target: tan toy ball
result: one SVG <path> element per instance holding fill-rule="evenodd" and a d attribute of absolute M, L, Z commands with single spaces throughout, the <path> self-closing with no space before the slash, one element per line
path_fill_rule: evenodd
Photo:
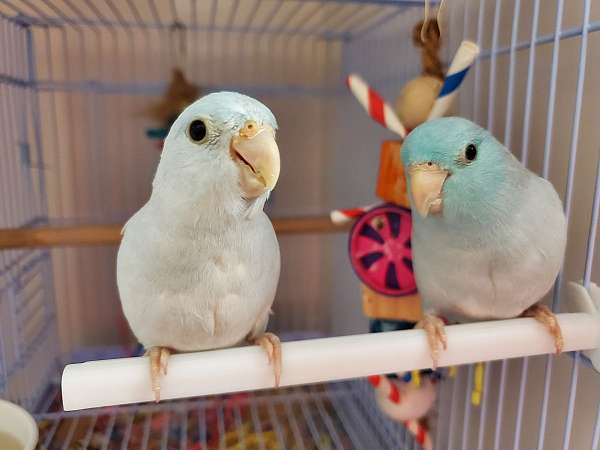
<path fill-rule="evenodd" d="M 432 76 L 424 75 L 413 79 L 405 84 L 398 97 L 396 103 L 396 111 L 401 121 L 409 130 L 414 128 L 426 121 L 431 110 L 434 102 L 437 98 L 442 85 L 442 80 Z"/>
<path fill-rule="evenodd" d="M 396 112 L 402 124 L 410 130 L 426 121 L 443 84 L 444 75 L 442 62 L 439 57 L 439 50 L 441 46 L 440 32 L 437 20 L 429 20 L 417 23 L 413 30 L 413 42 L 416 47 L 421 48 L 422 75 L 411 80 L 404 85 L 396 101 Z"/>

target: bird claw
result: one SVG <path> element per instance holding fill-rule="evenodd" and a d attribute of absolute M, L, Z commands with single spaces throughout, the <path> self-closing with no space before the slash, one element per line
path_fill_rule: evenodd
<path fill-rule="evenodd" d="M 422 320 L 418 322 L 415 328 L 423 329 L 426 332 L 431 353 L 432 363 L 432 367 L 435 371 L 437 367 L 441 350 L 447 350 L 447 338 L 444 326 L 444 322 L 439 318 L 433 315 L 425 314 Z"/>
<path fill-rule="evenodd" d="M 279 387 L 280 383 L 281 369 L 281 346 L 280 339 L 275 334 L 267 332 L 251 341 L 252 343 L 260 346 L 267 354 L 269 364 L 273 365 L 275 380 L 275 387 Z"/>
<path fill-rule="evenodd" d="M 150 359 L 150 372 L 152 389 L 154 393 L 156 404 L 160 401 L 160 379 L 161 373 L 166 376 L 167 372 L 168 360 L 171 352 L 168 348 L 162 347 L 153 347 L 145 353 Z"/>
<path fill-rule="evenodd" d="M 564 346 L 564 341 L 561 329 L 555 314 L 546 305 L 540 304 L 534 304 L 522 313 L 522 317 L 529 317 L 533 318 L 544 325 L 548 330 L 554 339 L 556 354 L 562 353 Z"/>

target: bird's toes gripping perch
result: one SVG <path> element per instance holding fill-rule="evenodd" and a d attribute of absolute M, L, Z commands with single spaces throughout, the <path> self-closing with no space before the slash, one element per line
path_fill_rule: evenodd
<path fill-rule="evenodd" d="M 423 329 L 426 332 L 431 352 L 432 362 L 432 367 L 435 371 L 437 367 L 440 351 L 447 349 L 447 339 L 443 320 L 433 315 L 425 314 L 422 320 L 418 322 L 415 328 Z"/>
<path fill-rule="evenodd" d="M 533 318 L 544 325 L 548 329 L 554 340 L 556 352 L 556 354 L 560 354 L 562 351 L 564 346 L 564 342 L 561 329 L 555 314 L 545 305 L 537 303 L 531 306 L 522 313 L 522 317 L 529 317 Z"/>
<path fill-rule="evenodd" d="M 150 358 L 150 372 L 152 388 L 155 396 L 155 400 L 158 404 L 160 400 L 160 382 L 161 372 L 164 376 L 167 374 L 168 360 L 171 354 L 171 350 L 164 347 L 152 347 L 144 354 Z"/>
<path fill-rule="evenodd" d="M 275 387 L 279 387 L 281 372 L 281 346 L 280 339 L 273 333 L 267 332 L 258 337 L 250 339 L 250 343 L 257 345 L 264 349 L 267 354 L 268 360 L 273 367 L 275 379 Z"/>

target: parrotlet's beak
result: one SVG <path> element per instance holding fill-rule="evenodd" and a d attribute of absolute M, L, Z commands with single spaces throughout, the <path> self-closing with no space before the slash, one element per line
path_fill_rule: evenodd
<path fill-rule="evenodd" d="M 442 209 L 442 189 L 445 181 L 449 174 L 448 170 L 442 169 L 439 165 L 429 162 L 425 163 L 411 165 L 409 169 L 411 192 L 414 206 L 418 213 L 424 218 L 431 214 L 441 213 Z"/>
<path fill-rule="evenodd" d="M 280 171 L 280 157 L 278 147 L 275 140 L 275 132 L 269 125 L 259 126 L 255 121 L 249 120 L 244 125 L 237 135 L 232 138 L 230 147 L 233 159 L 237 162 L 240 168 L 240 184 L 245 198 L 256 198 L 265 192 L 273 189 L 277 182 Z"/>

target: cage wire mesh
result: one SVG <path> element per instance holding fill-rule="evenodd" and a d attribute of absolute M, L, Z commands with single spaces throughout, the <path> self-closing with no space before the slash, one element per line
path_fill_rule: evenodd
<path fill-rule="evenodd" d="M 360 73 L 392 102 L 404 82 L 420 73 L 419 55 L 411 43 L 412 26 L 423 17 L 423 2 L 410 0 L 315 1 L 243 0 L 101 1 L 45 0 L 0 0 L 0 181 L 2 188 L 0 228 L 54 224 L 121 223 L 145 201 L 160 153 L 144 134 L 151 123 L 143 112 L 166 88 L 172 67 L 178 67 L 205 92 L 231 88 L 259 98 L 272 108 L 280 124 L 279 140 L 283 159 L 281 182 L 269 208 L 277 216 L 321 213 L 334 207 L 372 203 L 379 141 L 391 136 L 368 120 L 342 85 L 343 76 L 352 71 Z M 483 51 L 462 87 L 454 112 L 486 126 L 532 170 L 549 179 L 560 193 L 569 221 L 568 247 L 563 271 L 548 299 L 559 312 L 567 281 L 582 280 L 586 285 L 599 278 L 596 233 L 600 202 L 597 116 L 600 36 L 600 2 L 588 0 L 449 0 L 442 20 L 446 61 L 465 37 L 478 43 Z M 7 250 L 0 253 L 0 394 L 34 411 L 45 412 L 51 399 L 47 394 L 62 364 L 73 359 L 74 352 L 127 342 L 129 335 L 120 313 L 114 279 L 115 248 L 90 248 Z M 600 394 L 598 374 L 577 354 L 485 363 L 482 405 L 473 405 L 470 397 L 476 378 L 473 366 L 459 368 L 455 377 L 443 378 L 431 421 L 435 449 L 598 449 L 600 434 Z M 417 448 L 405 431 L 378 412 L 367 384 L 355 382 L 319 388 L 294 389 L 250 398 L 233 407 L 233 420 L 250 417 L 248 435 L 267 425 L 280 448 Z M 285 258 L 273 325 L 276 329 L 338 335 L 365 331 L 368 327 L 360 309 L 358 285 L 346 260 L 346 236 L 288 236 L 280 239 Z M 43 448 L 63 448 L 100 439 L 99 448 L 109 448 L 110 437 L 119 433 L 119 448 L 127 448 L 133 426 L 141 420 L 146 444 L 151 433 L 160 433 L 162 448 L 186 448 L 193 428 L 196 438 L 206 429 L 206 410 L 213 408 L 220 437 L 229 431 L 222 417 L 230 400 L 203 400 L 199 402 L 172 402 L 150 407 L 126 407 L 80 414 L 40 414 Z M 226 441 L 218 439 L 216 447 L 225 448 Z M 154 415 L 162 416 L 155 429 Z"/>
<path fill-rule="evenodd" d="M 161 448 L 177 449 L 200 448 L 249 448 L 274 449 L 287 448 L 310 449 L 392 449 L 401 445 L 405 448 L 420 448 L 410 433 L 385 418 L 370 395 L 370 386 L 365 382 L 354 381 L 334 384 L 326 389 L 318 386 L 286 389 L 280 392 L 262 393 L 256 396 L 244 396 L 173 402 L 166 407 L 162 405 L 135 406 L 75 413 L 39 414 L 42 448 L 69 448 L 78 445 L 82 448 L 102 448 L 112 442 L 116 448 L 152 448 L 153 442 L 159 442 Z"/>

